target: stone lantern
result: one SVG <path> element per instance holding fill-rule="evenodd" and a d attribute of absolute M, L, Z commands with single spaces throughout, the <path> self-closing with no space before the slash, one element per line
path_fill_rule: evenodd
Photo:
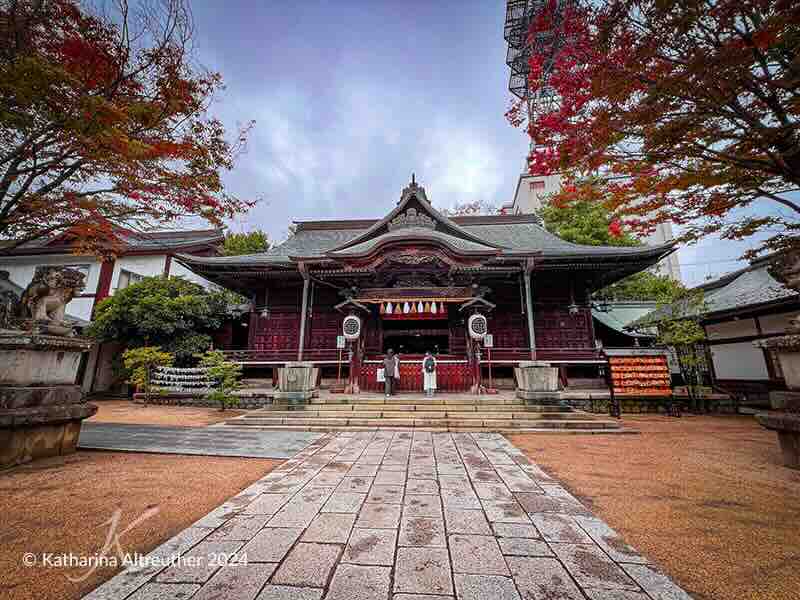
<path fill-rule="evenodd" d="M 778 357 L 788 390 L 784 392 L 771 392 L 770 397 L 772 408 L 777 410 L 756 415 L 758 422 L 765 428 L 776 431 L 782 451 L 784 463 L 787 467 L 800 469 L 800 315 L 792 319 L 786 335 L 754 342 L 757 346 L 772 350 Z M 776 279 L 795 292 L 800 292 L 800 250 L 789 251 L 770 268 L 770 274 Z"/>

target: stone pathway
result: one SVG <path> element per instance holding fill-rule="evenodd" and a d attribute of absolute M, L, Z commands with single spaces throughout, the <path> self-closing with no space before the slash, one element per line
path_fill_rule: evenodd
<path fill-rule="evenodd" d="M 217 425 L 206 427 L 179 427 L 83 422 L 78 444 L 81 449 L 217 456 L 261 458 L 290 458 L 318 438 L 323 434 L 297 431 L 265 431 L 224 428 Z"/>
<path fill-rule="evenodd" d="M 684 600 L 690 597 L 627 544 L 619 536 L 498 433 L 442 433 L 377 431 L 331 433 L 317 440 L 287 462 L 151 553 L 151 559 L 181 555 L 182 562 L 165 567 L 157 564 L 123 572 L 84 598 L 91 600 L 231 599 L 242 600 L 443 600 L 457 598 L 463 600 Z M 219 566 L 220 556 L 231 556 L 232 562 Z"/>

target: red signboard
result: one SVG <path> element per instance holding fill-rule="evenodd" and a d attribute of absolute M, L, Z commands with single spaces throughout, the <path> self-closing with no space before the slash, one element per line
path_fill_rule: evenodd
<path fill-rule="evenodd" d="M 650 396 L 667 397 L 672 395 L 669 369 L 666 356 L 660 355 L 656 356 L 643 356 L 609 357 L 613 389 L 615 396 Z"/>

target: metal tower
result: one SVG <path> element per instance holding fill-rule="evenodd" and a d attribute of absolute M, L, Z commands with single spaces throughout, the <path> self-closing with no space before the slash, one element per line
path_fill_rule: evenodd
<path fill-rule="evenodd" d="M 506 64 L 510 67 L 509 91 L 517 97 L 525 102 L 529 123 L 536 115 L 553 110 L 556 106 L 558 99 L 554 91 L 547 84 L 555 58 L 565 43 L 561 24 L 567 9 L 576 4 L 578 0 L 507 0 L 506 18 L 504 28 L 504 38 L 508 45 Z M 533 50 L 545 57 L 541 78 L 535 92 L 531 92 L 529 76 L 530 72 L 529 60 Z M 548 26 L 535 32 L 531 32 L 531 25 L 544 15 L 548 16 Z"/>

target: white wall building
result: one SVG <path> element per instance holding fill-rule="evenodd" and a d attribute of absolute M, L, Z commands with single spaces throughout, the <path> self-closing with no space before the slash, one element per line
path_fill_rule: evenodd
<path fill-rule="evenodd" d="M 561 176 L 557 174 L 545 176 L 537 176 L 522 174 L 518 180 L 512 203 L 504 206 L 503 209 L 510 214 L 523 214 L 537 212 L 546 200 L 548 196 L 561 191 Z M 681 281 L 681 275 L 679 259 L 677 253 L 672 253 L 651 269 L 656 273 L 668 275 L 677 281 Z M 671 223 L 663 223 L 658 225 L 654 233 L 642 239 L 645 244 L 654 245 L 659 245 L 674 239 Z"/>
<path fill-rule="evenodd" d="M 175 253 L 194 254 L 206 257 L 217 253 L 217 247 L 223 242 L 224 236 L 222 229 L 188 231 L 166 231 L 146 233 L 124 232 L 124 249 L 113 259 L 105 260 L 94 255 L 75 255 L 71 238 L 63 236 L 28 244 L 0 253 L 0 271 L 8 272 L 8 280 L 23 290 L 30 283 L 38 266 L 68 266 L 85 274 L 85 289 L 66 306 L 67 317 L 81 327 L 88 325 L 98 302 L 130 284 L 149 276 L 162 275 L 167 277 L 180 276 L 207 287 L 216 286 L 187 269 L 172 258 Z M 86 392 L 106 390 L 112 381 L 111 360 L 118 349 L 109 343 L 93 349 L 89 356 L 82 384 Z"/>

